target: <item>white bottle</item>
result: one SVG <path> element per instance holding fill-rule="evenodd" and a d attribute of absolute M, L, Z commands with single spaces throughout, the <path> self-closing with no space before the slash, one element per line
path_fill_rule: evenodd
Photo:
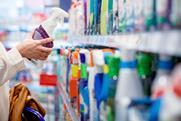
<path fill-rule="evenodd" d="M 163 95 L 160 93 L 164 93 L 164 91 L 167 87 L 169 84 L 169 75 L 171 71 L 172 67 L 172 61 L 170 56 L 164 55 L 160 55 L 159 61 L 158 63 L 158 67 L 156 76 L 152 86 L 152 95 L 153 93 L 152 97 L 154 98 L 158 98 L 156 97 Z"/>
<path fill-rule="evenodd" d="M 115 98 L 116 108 L 116 121 L 124 121 L 128 120 L 127 117 L 127 107 L 129 104 L 131 99 L 134 98 L 139 98 L 143 97 L 143 88 L 141 84 L 141 81 L 139 80 L 136 68 L 135 53 L 134 51 L 128 50 L 121 50 L 121 66 L 119 74 L 119 78 L 117 86 L 116 94 Z"/>
<path fill-rule="evenodd" d="M 90 68 L 89 73 L 89 79 L 88 82 L 89 80 L 88 84 L 90 93 L 89 91 L 90 96 L 89 94 L 90 100 L 90 121 L 97 121 L 99 116 L 99 112 L 97 106 L 97 102 L 95 98 L 95 91 L 94 87 L 95 81 L 95 75 L 99 73 L 103 73 L 103 69 L 102 67 L 104 64 L 104 58 L 103 51 L 101 50 L 93 50 L 92 52 L 93 62 L 94 66 Z"/>
<path fill-rule="evenodd" d="M 165 95 L 163 95 L 162 101 L 162 105 L 160 111 L 159 120 L 162 121 L 180 121 L 181 117 L 181 65 L 177 65 L 172 74 L 170 79 L 171 81 L 170 87 L 169 90 L 166 91 Z"/>
<path fill-rule="evenodd" d="M 35 29 L 32 37 L 35 40 L 44 39 L 46 38 L 53 37 L 52 35 L 54 30 L 58 23 L 62 23 L 64 22 L 64 18 L 67 18 L 68 17 L 68 13 L 63 10 L 59 8 L 52 8 L 51 14 L 49 18 L 45 21 L 38 27 Z M 42 61 L 32 60 L 31 61 L 37 65 L 41 65 L 40 66 L 42 65 Z M 53 42 L 51 42 L 44 45 L 46 47 L 52 48 L 53 46 Z"/>

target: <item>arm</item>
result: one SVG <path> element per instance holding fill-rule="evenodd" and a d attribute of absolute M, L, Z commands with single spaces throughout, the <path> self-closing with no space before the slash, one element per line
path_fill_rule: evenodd
<path fill-rule="evenodd" d="M 40 60 L 46 60 L 48 56 L 52 50 L 52 48 L 47 48 L 43 46 L 43 45 L 52 41 L 53 41 L 52 39 L 48 38 L 47 39 L 37 40 L 28 39 L 25 41 L 16 46 L 16 48 L 14 48 L 7 52 L 4 49 L 3 45 L 0 42 L 0 86 L 2 85 L 8 80 L 13 77 L 16 73 L 17 72 L 22 70 L 25 68 L 24 64 L 24 60 L 23 58 L 35 59 Z"/>
<path fill-rule="evenodd" d="M 9 51 L 5 53 L 1 53 L 0 58 L 0 86 L 2 85 L 8 80 L 13 77 L 16 73 L 17 72 L 23 70 L 25 68 L 24 61 L 24 60 L 21 55 L 17 49 L 18 48 L 14 48 Z"/>

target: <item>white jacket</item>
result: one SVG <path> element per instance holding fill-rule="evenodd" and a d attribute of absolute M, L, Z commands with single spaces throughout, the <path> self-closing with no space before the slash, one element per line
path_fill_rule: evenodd
<path fill-rule="evenodd" d="M 25 69 L 24 60 L 17 49 L 15 48 L 14 48 L 7 52 L 6 51 L 4 47 L 0 41 L 0 121 L 8 121 L 9 111 L 9 84 L 8 80 L 12 78 L 16 73 L 16 72 L 24 69 L 24 67 Z"/>

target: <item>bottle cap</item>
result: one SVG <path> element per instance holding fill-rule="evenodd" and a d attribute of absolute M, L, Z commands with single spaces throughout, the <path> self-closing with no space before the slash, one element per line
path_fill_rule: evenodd
<path fill-rule="evenodd" d="M 93 63 L 98 66 L 103 66 L 105 64 L 104 59 L 104 55 L 102 50 L 93 50 L 92 54 L 93 56 Z"/>

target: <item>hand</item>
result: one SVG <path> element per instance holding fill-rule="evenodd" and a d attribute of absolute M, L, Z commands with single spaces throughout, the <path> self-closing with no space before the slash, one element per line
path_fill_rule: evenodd
<path fill-rule="evenodd" d="M 50 38 L 45 39 L 39 40 L 28 39 L 23 42 L 20 44 L 16 46 L 18 50 L 22 56 L 23 57 L 30 59 L 45 60 L 46 60 L 49 54 L 51 53 L 52 49 L 53 48 L 48 48 L 43 46 L 43 45 L 52 41 L 54 41 Z"/>

